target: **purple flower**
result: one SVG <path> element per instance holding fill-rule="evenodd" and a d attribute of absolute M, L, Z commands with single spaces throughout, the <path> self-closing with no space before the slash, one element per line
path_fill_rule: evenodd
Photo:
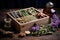
<path fill-rule="evenodd" d="M 53 14 L 52 19 L 57 20 L 59 20 L 58 16 L 55 14 Z"/>
<path fill-rule="evenodd" d="M 50 24 L 52 27 L 58 27 L 58 24 L 53 22 Z"/>
<path fill-rule="evenodd" d="M 39 30 L 39 26 L 37 25 L 35 26 L 33 26 L 32 29 L 34 31 Z"/>
<path fill-rule="evenodd" d="M 54 13 L 52 17 L 53 21 L 50 25 L 53 27 L 58 27 L 58 26 L 60 23 L 60 21 L 57 15 L 55 14 Z"/>
<path fill-rule="evenodd" d="M 36 26 L 36 30 L 39 30 L 41 28 L 38 26 Z"/>
<path fill-rule="evenodd" d="M 60 21 L 57 15 L 55 14 L 54 13 L 52 17 L 53 21 L 50 25 L 53 27 L 58 27 L 58 26 L 60 23 Z"/>
<path fill-rule="evenodd" d="M 35 31 L 37 29 L 34 27 L 32 27 L 32 30 Z"/>

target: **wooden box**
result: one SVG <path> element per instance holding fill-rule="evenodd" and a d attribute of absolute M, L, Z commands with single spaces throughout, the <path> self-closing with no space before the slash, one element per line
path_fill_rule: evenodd
<path fill-rule="evenodd" d="M 43 25 L 47 24 L 49 20 L 49 16 L 46 15 L 46 17 L 34 20 L 29 22 L 23 23 L 22 24 L 17 21 L 16 18 L 15 18 L 9 13 L 13 12 L 12 10 L 11 12 L 7 12 L 7 15 L 13 20 L 13 24 L 14 24 L 16 29 L 20 32 L 23 32 L 29 30 L 33 25 L 35 23 L 39 25 L 43 24 L 41 25 Z M 16 11 L 18 11 L 17 9 Z M 44 13 L 43 12 L 43 14 L 44 14 Z"/>

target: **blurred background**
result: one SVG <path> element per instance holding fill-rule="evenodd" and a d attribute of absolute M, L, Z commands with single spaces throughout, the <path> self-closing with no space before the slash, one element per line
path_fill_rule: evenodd
<path fill-rule="evenodd" d="M 6 9 L 19 8 L 24 8 L 34 6 L 32 7 L 39 8 L 44 8 L 46 3 L 50 1 L 54 3 L 54 7 L 57 8 L 59 8 L 60 7 L 59 3 L 60 1 L 58 0 L 0 0 L 0 9 Z"/>

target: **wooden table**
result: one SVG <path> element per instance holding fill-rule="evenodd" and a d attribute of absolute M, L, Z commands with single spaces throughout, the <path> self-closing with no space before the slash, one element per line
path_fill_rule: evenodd
<path fill-rule="evenodd" d="M 59 30 L 51 35 L 47 35 L 36 37 L 31 36 L 27 36 L 23 38 L 17 38 L 19 39 L 15 38 L 7 38 L 3 37 L 5 38 L 0 38 L 0 40 L 60 40 L 60 27 Z M 1 23 L 0 28 L 2 27 L 4 23 L 3 20 L 5 17 L 5 12 L 7 11 L 3 10 L 1 11 L 0 12 L 0 25 Z M 57 11 L 58 13 L 58 8 Z M 60 11 L 59 12 L 60 14 Z"/>

